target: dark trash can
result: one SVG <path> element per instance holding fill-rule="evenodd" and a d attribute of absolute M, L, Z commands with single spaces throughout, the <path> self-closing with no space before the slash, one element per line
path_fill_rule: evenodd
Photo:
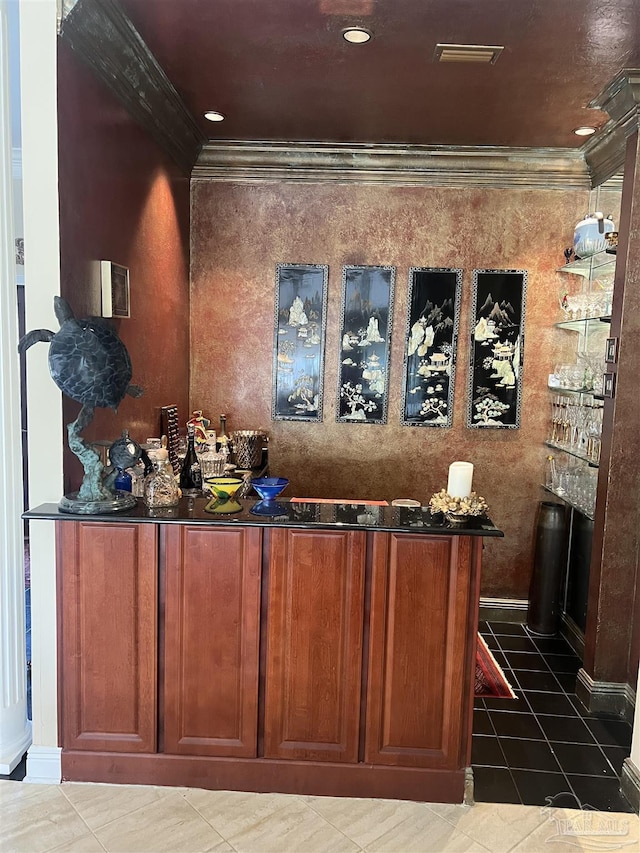
<path fill-rule="evenodd" d="M 557 634 L 562 613 L 561 598 L 562 582 L 566 567 L 568 541 L 567 512 L 565 504 L 544 501 L 539 503 L 535 536 L 534 563 L 530 586 L 527 619 L 527 627 L 532 633 L 544 636 L 551 636 Z"/>

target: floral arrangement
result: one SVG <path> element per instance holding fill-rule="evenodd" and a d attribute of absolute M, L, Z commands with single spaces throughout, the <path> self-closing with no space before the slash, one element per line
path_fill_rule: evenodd
<path fill-rule="evenodd" d="M 489 507 L 483 498 L 472 491 L 468 497 L 454 497 L 448 494 L 446 490 L 442 489 L 431 497 L 429 504 L 430 509 L 432 513 L 440 513 L 470 516 L 480 516 L 485 514 Z"/>

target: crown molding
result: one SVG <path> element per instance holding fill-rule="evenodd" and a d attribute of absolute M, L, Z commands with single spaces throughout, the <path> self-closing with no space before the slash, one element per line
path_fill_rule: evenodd
<path fill-rule="evenodd" d="M 585 143 L 582 149 L 590 173 L 593 186 L 598 186 L 617 173 L 622 171 L 624 165 L 627 137 L 640 129 L 640 69 L 622 69 L 588 106 L 609 113 L 610 119 L 600 132 Z"/>
<path fill-rule="evenodd" d="M 208 142 L 202 149 L 192 172 L 192 181 L 259 182 L 350 183 L 403 186 L 479 187 L 536 189 L 591 189 L 590 176 L 580 149 L 432 146 L 389 144 L 347 144 L 224 140 L 219 142 Z"/>
<path fill-rule="evenodd" d="M 189 174 L 205 139 L 194 119 L 165 73 L 131 22 L 115 0 L 78 0 L 74 3 L 67 2 L 68 8 L 60 26 L 60 37 L 94 72 L 136 121 L 144 127 L 156 141 L 174 160 L 185 174 Z"/>
<path fill-rule="evenodd" d="M 78 0 L 57 0 L 57 32 L 60 33 L 61 26 L 63 21 L 68 15 L 72 11 L 73 7 L 77 4 Z"/>

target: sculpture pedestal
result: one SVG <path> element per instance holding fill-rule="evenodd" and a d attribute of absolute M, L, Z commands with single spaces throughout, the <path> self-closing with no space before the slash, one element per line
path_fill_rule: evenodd
<path fill-rule="evenodd" d="M 79 492 L 77 491 L 64 496 L 60 501 L 58 505 L 59 511 L 72 514 L 95 515 L 120 511 L 133 508 L 137 505 L 137 499 L 129 492 L 117 490 L 110 499 L 94 500 L 87 500 L 79 498 Z"/>

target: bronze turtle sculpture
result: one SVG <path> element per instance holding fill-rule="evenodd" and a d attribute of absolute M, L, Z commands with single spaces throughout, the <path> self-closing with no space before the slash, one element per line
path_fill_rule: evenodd
<path fill-rule="evenodd" d="M 126 348 L 111 325 L 102 318 L 92 317 L 77 320 L 66 300 L 59 296 L 54 296 L 54 310 L 61 327 L 58 332 L 42 329 L 29 332 L 20 340 L 18 348 L 21 353 L 37 342 L 51 342 L 48 359 L 51 376 L 62 392 L 72 399 L 90 408 L 107 407 L 116 410 L 126 393 L 136 397 L 142 395 L 142 389 L 130 383 L 132 372 L 131 360 Z"/>
<path fill-rule="evenodd" d="M 79 492 L 61 501 L 60 509 L 73 512 L 98 512 L 104 509 L 103 503 L 111 501 L 115 496 L 109 484 L 102 481 L 103 466 L 94 450 L 81 438 L 80 433 L 91 421 L 96 407 L 117 409 L 126 393 L 137 398 L 144 393 L 139 386 L 131 384 L 132 368 L 128 351 L 109 322 L 96 316 L 77 320 L 67 301 L 59 296 L 54 296 L 54 311 L 60 325 L 58 333 L 43 328 L 29 332 L 19 342 L 18 349 L 22 353 L 37 342 L 50 342 L 48 359 L 50 373 L 55 383 L 64 394 L 82 405 L 78 418 L 67 426 L 69 447 L 82 463 L 85 475 Z"/>

